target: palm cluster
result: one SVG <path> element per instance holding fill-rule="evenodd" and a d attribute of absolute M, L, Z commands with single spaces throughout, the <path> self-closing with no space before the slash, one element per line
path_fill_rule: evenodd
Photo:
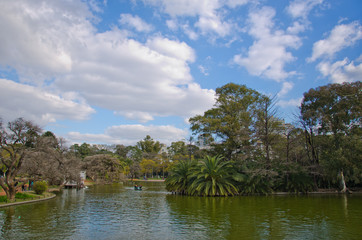
<path fill-rule="evenodd" d="M 228 196 L 238 194 L 237 184 L 236 180 L 240 177 L 233 167 L 231 162 L 222 160 L 224 159 L 219 156 L 212 157 L 208 156 L 198 162 L 194 161 L 179 161 L 174 167 L 170 176 L 166 180 L 166 190 L 186 195 L 203 196 Z"/>

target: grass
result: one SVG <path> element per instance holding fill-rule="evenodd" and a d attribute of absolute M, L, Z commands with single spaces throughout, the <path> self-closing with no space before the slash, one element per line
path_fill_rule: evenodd
<path fill-rule="evenodd" d="M 20 192 L 16 193 L 15 200 L 14 202 L 22 202 L 34 200 L 41 199 L 53 196 L 54 194 L 47 192 L 42 193 L 44 194 L 38 195 L 36 194 L 32 191 L 29 192 L 23 193 Z M 7 198 L 7 196 L 0 196 L 0 205 L 4 205 L 5 204 L 10 203 Z"/>

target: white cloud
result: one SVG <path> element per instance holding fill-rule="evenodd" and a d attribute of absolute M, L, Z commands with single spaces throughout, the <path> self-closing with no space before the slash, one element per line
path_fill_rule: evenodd
<path fill-rule="evenodd" d="M 0 15 L 0 31 L 8 34 L 0 34 L 0 65 L 10 67 L 16 70 L 20 77 L 20 81 L 27 81 L 34 85 L 40 86 L 45 83 L 60 94 L 64 92 L 74 92 L 85 99 L 88 104 L 108 109 L 131 119 L 137 119 L 143 122 L 150 120 L 155 116 L 166 116 L 173 115 L 187 117 L 200 113 L 213 106 L 214 100 L 214 91 L 202 89 L 193 81 L 188 64 L 195 60 L 195 52 L 186 43 L 168 39 L 161 36 L 150 38 L 145 44 L 128 38 L 127 33 L 117 28 L 112 29 L 106 32 L 96 32 L 90 20 L 92 16 L 84 2 L 80 1 L 65 2 L 61 1 L 18 1 L 14 2 L 0 3 L 0 8 L 7 12 Z"/>
<path fill-rule="evenodd" d="M 299 21 L 295 21 L 292 26 L 291 26 L 287 28 L 287 32 L 291 34 L 297 34 L 301 32 L 304 32 L 307 27 L 306 24 L 298 22 Z"/>
<path fill-rule="evenodd" d="M 127 25 L 128 25 L 133 28 L 140 32 L 150 32 L 153 30 L 153 26 L 143 21 L 140 17 L 131 15 L 132 14 L 121 14 L 120 17 L 120 21 L 119 19 L 120 24 Z"/>
<path fill-rule="evenodd" d="M 77 39 L 86 38 L 88 34 L 93 32 L 94 29 L 88 19 L 93 18 L 87 9 L 87 5 L 77 1 L 71 2 L 65 2 L 55 1 L 50 4 L 40 1 L 0 1 L 0 8 L 3 12 L 0 16 L 0 29 L 2 33 L 0 36 L 0 65 L 6 66 L 10 66 L 16 69 L 23 81 L 27 80 L 41 84 L 41 80 L 45 78 L 51 78 L 56 75 L 72 71 L 72 66 L 71 49 L 69 49 L 69 43 Z"/>
<path fill-rule="evenodd" d="M 343 24 L 335 26 L 328 37 L 324 39 L 317 41 L 313 46 L 313 51 L 312 56 L 307 60 L 313 62 L 319 58 L 324 57 L 330 58 L 334 56 L 338 52 L 347 47 L 353 46 L 356 42 L 362 39 L 362 27 L 359 22 L 353 22 L 349 24 Z"/>
<path fill-rule="evenodd" d="M 208 76 L 209 75 L 208 70 L 207 68 L 201 65 L 199 65 L 198 68 L 203 75 Z"/>
<path fill-rule="evenodd" d="M 177 20 L 173 19 L 169 19 L 171 20 L 167 20 L 166 23 L 167 27 L 172 30 L 175 31 L 177 30 L 179 26 L 178 27 L 178 23 Z"/>
<path fill-rule="evenodd" d="M 186 35 L 192 40 L 197 40 L 199 36 L 196 32 L 191 29 L 188 24 L 185 24 L 181 26 L 181 27 Z"/>
<path fill-rule="evenodd" d="M 266 77 L 277 81 L 281 81 L 291 75 L 296 74 L 293 72 L 286 72 L 284 69 L 285 64 L 294 60 L 294 58 L 291 53 L 287 51 L 287 48 L 297 49 L 301 45 L 301 41 L 299 37 L 291 34 L 288 34 L 281 30 L 275 30 L 273 19 L 275 15 L 275 9 L 268 7 L 263 7 L 262 9 L 250 12 L 249 17 L 250 26 L 249 29 L 249 34 L 256 39 L 253 44 L 249 49 L 247 56 L 240 54 L 234 56 L 234 62 L 239 65 L 245 67 L 249 73 L 253 75 Z"/>
<path fill-rule="evenodd" d="M 120 125 L 118 126 L 112 126 L 107 128 L 103 134 L 84 134 L 77 132 L 71 132 L 67 134 L 67 139 L 73 143 L 79 143 L 85 141 L 89 143 L 100 143 L 115 144 L 134 145 L 143 138 L 147 135 L 149 135 L 155 140 L 168 145 L 173 142 L 185 139 L 188 135 L 188 131 L 183 129 L 179 129 L 173 126 L 167 125 L 160 126 L 128 125 Z"/>
<path fill-rule="evenodd" d="M 186 62 L 194 62 L 195 60 L 195 51 L 184 42 L 180 42 L 161 37 L 160 37 L 149 38 L 146 44 L 149 48 L 156 51 L 161 54 L 174 58 L 180 59 Z"/>
<path fill-rule="evenodd" d="M 219 36 L 224 37 L 230 33 L 232 26 L 231 24 L 225 21 L 222 21 L 221 16 L 220 16 L 216 14 L 212 14 L 214 15 L 206 16 L 201 16 L 195 26 L 199 28 L 203 34 L 206 34 L 210 32 L 214 32 L 218 34 Z"/>
<path fill-rule="evenodd" d="M 4 79 L 0 79 L 0 103 L 1 101 L 0 111 L 1 117 L 9 121 L 19 117 L 23 117 L 27 119 L 32 120 L 38 124 L 44 125 L 50 122 L 54 122 L 57 120 L 65 119 L 80 120 L 85 120 L 89 118 L 91 114 L 96 112 L 81 99 L 77 99 L 75 95 L 71 93 L 67 94 L 64 98 L 39 88 L 18 83 Z"/>
<path fill-rule="evenodd" d="M 195 22 L 195 27 L 200 30 L 202 34 L 207 34 L 212 33 L 222 37 L 229 35 L 232 29 L 233 25 L 229 22 L 223 19 L 222 11 L 223 7 L 227 6 L 231 8 L 234 8 L 238 6 L 247 4 L 250 0 L 229 0 L 225 1 L 221 0 L 197 0 L 199 1 L 191 0 L 144 0 L 144 2 L 151 4 L 160 8 L 161 11 L 169 15 L 173 18 L 189 16 L 187 17 L 197 17 L 198 19 L 196 23 Z M 176 29 L 175 22 L 173 19 L 172 22 L 168 22 L 167 24 L 171 29 Z M 195 39 L 195 34 L 189 34 L 194 32 L 187 28 L 186 34 Z"/>
<path fill-rule="evenodd" d="M 286 95 L 291 89 L 293 89 L 294 84 L 290 82 L 283 82 L 282 88 L 278 94 L 278 98 L 279 97 Z"/>
<path fill-rule="evenodd" d="M 300 106 L 303 99 L 304 98 L 298 98 L 298 99 L 282 100 L 277 101 L 277 105 L 284 108 L 287 107 L 298 107 Z"/>
<path fill-rule="evenodd" d="M 295 0 L 290 3 L 291 4 L 287 7 L 287 11 L 292 17 L 297 18 L 306 18 L 309 13 L 315 6 L 323 3 L 323 0 Z"/>
<path fill-rule="evenodd" d="M 205 16 L 209 15 L 214 15 L 215 10 L 222 6 L 219 0 L 201 0 L 197 1 L 193 0 L 144 0 L 144 1 L 156 6 L 161 7 L 161 10 L 166 13 L 173 17 L 180 16 L 196 16 L 200 15 Z"/>
<path fill-rule="evenodd" d="M 333 83 L 340 83 L 347 82 L 362 81 L 362 63 L 355 65 L 353 61 L 350 62 L 346 57 L 343 61 L 338 61 L 332 64 L 328 62 L 321 62 L 317 67 L 320 72 L 326 77 L 329 77 Z"/>
<path fill-rule="evenodd" d="M 227 0 L 226 3 L 226 5 L 232 8 L 233 8 L 243 5 L 247 4 L 247 3 L 251 1 L 249 0 Z"/>

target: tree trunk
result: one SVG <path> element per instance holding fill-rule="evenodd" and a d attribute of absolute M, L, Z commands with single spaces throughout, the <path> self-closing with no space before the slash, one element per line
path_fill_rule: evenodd
<path fill-rule="evenodd" d="M 344 177 L 343 170 L 341 170 L 340 173 L 340 182 L 342 190 L 341 188 L 340 192 L 343 193 L 347 193 L 351 192 L 349 190 L 346 186 L 345 180 Z"/>
<path fill-rule="evenodd" d="M 15 201 L 16 189 L 16 185 L 15 187 L 13 183 L 12 185 L 10 185 L 9 184 L 8 189 L 4 189 L 4 190 L 6 193 L 7 197 L 10 202 L 14 202 Z"/>

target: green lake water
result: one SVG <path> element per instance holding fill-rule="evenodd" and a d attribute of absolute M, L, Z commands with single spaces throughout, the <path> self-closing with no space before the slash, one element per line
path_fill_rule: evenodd
<path fill-rule="evenodd" d="M 362 194 L 342 195 L 273 196 L 247 196 L 220 198 L 192 197 L 173 195 L 165 191 L 163 183 L 144 183 L 143 191 L 135 191 L 131 185 L 113 185 L 95 186 L 81 190 L 65 190 L 54 199 L 42 202 L 4 208 L 0 208 L 0 239 L 162 239 L 191 239 L 195 240 L 202 239 L 362 239 Z"/>

